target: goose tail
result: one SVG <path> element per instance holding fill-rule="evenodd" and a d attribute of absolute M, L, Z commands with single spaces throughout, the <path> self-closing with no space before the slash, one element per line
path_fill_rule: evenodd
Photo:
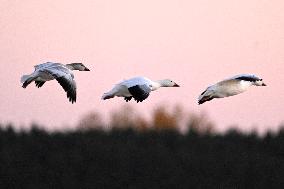
<path fill-rule="evenodd" d="M 22 82 L 20 83 L 23 83 L 31 76 L 29 75 L 24 75 L 22 76 L 20 81 Z"/>

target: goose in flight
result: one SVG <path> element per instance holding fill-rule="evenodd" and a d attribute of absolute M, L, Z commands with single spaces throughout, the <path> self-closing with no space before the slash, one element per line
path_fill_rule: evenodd
<path fill-rule="evenodd" d="M 51 80 L 56 79 L 58 82 L 63 88 L 67 94 L 67 97 L 71 103 L 77 102 L 76 101 L 76 85 L 72 71 L 73 70 L 86 71 L 90 71 L 88 68 L 81 63 L 74 63 L 63 65 L 65 64 L 48 62 L 44 63 L 34 66 L 35 69 L 33 73 L 29 75 L 23 75 L 21 78 L 21 83 L 23 83 L 22 87 L 25 88 L 31 83 L 34 81 L 37 87 L 39 88 L 43 86 L 46 81 L 50 81 Z"/>
<path fill-rule="evenodd" d="M 117 84 L 108 92 L 103 94 L 102 99 L 103 100 L 109 99 L 115 97 L 115 96 L 120 97 L 124 97 L 124 100 L 127 102 L 134 98 L 134 100 L 138 102 L 142 102 L 144 100 L 149 96 L 151 91 L 155 91 L 161 87 L 179 87 L 179 85 L 169 79 L 160 80 L 156 81 L 151 81 L 150 79 L 143 77 L 136 77 L 129 79 L 121 82 Z"/>
<path fill-rule="evenodd" d="M 241 74 L 221 81 L 213 85 L 208 87 L 204 92 L 202 92 L 198 99 L 198 103 L 199 105 L 205 103 L 203 102 L 209 101 L 215 98 L 222 98 L 231 96 L 239 94 L 244 92 L 251 86 L 266 86 L 266 85 L 262 80 L 262 79 L 254 75 L 250 74 Z"/>

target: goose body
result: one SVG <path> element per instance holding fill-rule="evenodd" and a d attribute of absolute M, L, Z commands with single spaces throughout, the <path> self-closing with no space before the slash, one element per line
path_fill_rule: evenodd
<path fill-rule="evenodd" d="M 58 82 L 63 88 L 67 94 L 67 97 L 71 103 L 77 102 L 76 101 L 76 83 L 74 79 L 73 70 L 85 71 L 89 71 L 90 70 L 81 63 L 62 64 L 60 63 L 47 62 L 34 66 L 35 69 L 33 73 L 29 75 L 23 75 L 21 78 L 21 83 L 23 83 L 22 87 L 25 88 L 31 83 L 34 81 L 37 87 L 39 88 L 43 86 L 45 82 L 56 79 Z"/>
<path fill-rule="evenodd" d="M 267 86 L 263 83 L 262 79 L 254 75 L 250 74 L 240 74 L 242 75 L 237 75 L 233 77 L 223 80 L 211 86 L 210 86 L 202 93 L 201 94 L 198 99 L 198 104 L 202 104 L 207 101 L 209 101 L 215 98 L 222 98 L 236 95 L 245 92 L 249 88 L 254 85 L 255 86 Z"/>
<path fill-rule="evenodd" d="M 142 102 L 144 100 L 149 96 L 151 91 L 154 91 L 161 87 L 180 87 L 176 83 L 171 80 L 167 79 L 163 80 L 153 81 L 145 77 L 135 77 L 130 79 L 121 82 L 117 84 L 108 92 L 103 94 L 102 99 L 103 100 L 104 100 L 116 97 L 114 96 L 120 97 L 124 97 L 125 101 L 127 102 L 134 98 L 134 100 L 138 102 Z"/>

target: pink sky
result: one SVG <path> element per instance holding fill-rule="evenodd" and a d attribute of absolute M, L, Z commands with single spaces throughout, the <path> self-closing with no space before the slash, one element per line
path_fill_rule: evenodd
<path fill-rule="evenodd" d="M 223 130 L 232 125 L 238 124 L 244 130 L 255 128 L 259 130 L 270 129 L 276 129 L 284 119 L 284 92 L 283 88 L 284 76 L 284 0 L 220 0 L 216 1 L 208 0 L 195 1 L 187 0 L 140 0 L 95 0 L 73 1 L 66 0 L 54 1 L 50 0 L 42 1 L 33 0 L 25 1 L 16 0 L 12 1 L 2 0 L 0 10 L 0 60 L 2 67 L 0 71 L 0 98 L 1 102 L 0 111 L 0 122 L 4 123 L 11 122 L 16 123 L 19 127 L 34 122 L 44 124 L 53 129 L 65 127 L 71 128 L 75 126 L 80 118 L 91 110 L 106 114 L 126 103 L 118 98 L 107 101 L 100 101 L 102 93 L 109 90 L 113 84 L 125 78 L 142 75 L 154 79 L 170 78 L 180 84 L 181 88 L 167 88 L 151 94 L 150 98 L 141 104 L 129 103 L 135 108 L 142 112 L 148 111 L 161 104 L 172 106 L 180 103 L 186 110 L 196 112 L 206 112 L 217 125 L 218 129 Z M 90 68 L 93 72 L 76 72 L 75 76 L 78 88 L 77 104 L 69 103 L 61 86 L 55 81 L 47 83 L 42 89 L 36 89 L 33 84 L 24 90 L 19 81 L 22 74 L 33 72 L 33 66 L 46 61 L 50 61 L 66 63 L 75 62 L 82 62 Z M 262 77 L 268 86 L 266 87 L 252 88 L 247 92 L 234 97 L 212 101 L 200 106 L 196 103 L 197 97 L 208 85 L 220 80 L 241 73 L 252 73 Z"/>

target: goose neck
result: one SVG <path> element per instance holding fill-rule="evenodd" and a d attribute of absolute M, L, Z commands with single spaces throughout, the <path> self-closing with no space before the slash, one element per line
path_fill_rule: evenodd
<path fill-rule="evenodd" d="M 152 89 L 153 91 L 158 89 L 163 86 L 162 85 L 162 84 L 160 80 L 156 81 L 155 80 L 152 84 Z"/>

